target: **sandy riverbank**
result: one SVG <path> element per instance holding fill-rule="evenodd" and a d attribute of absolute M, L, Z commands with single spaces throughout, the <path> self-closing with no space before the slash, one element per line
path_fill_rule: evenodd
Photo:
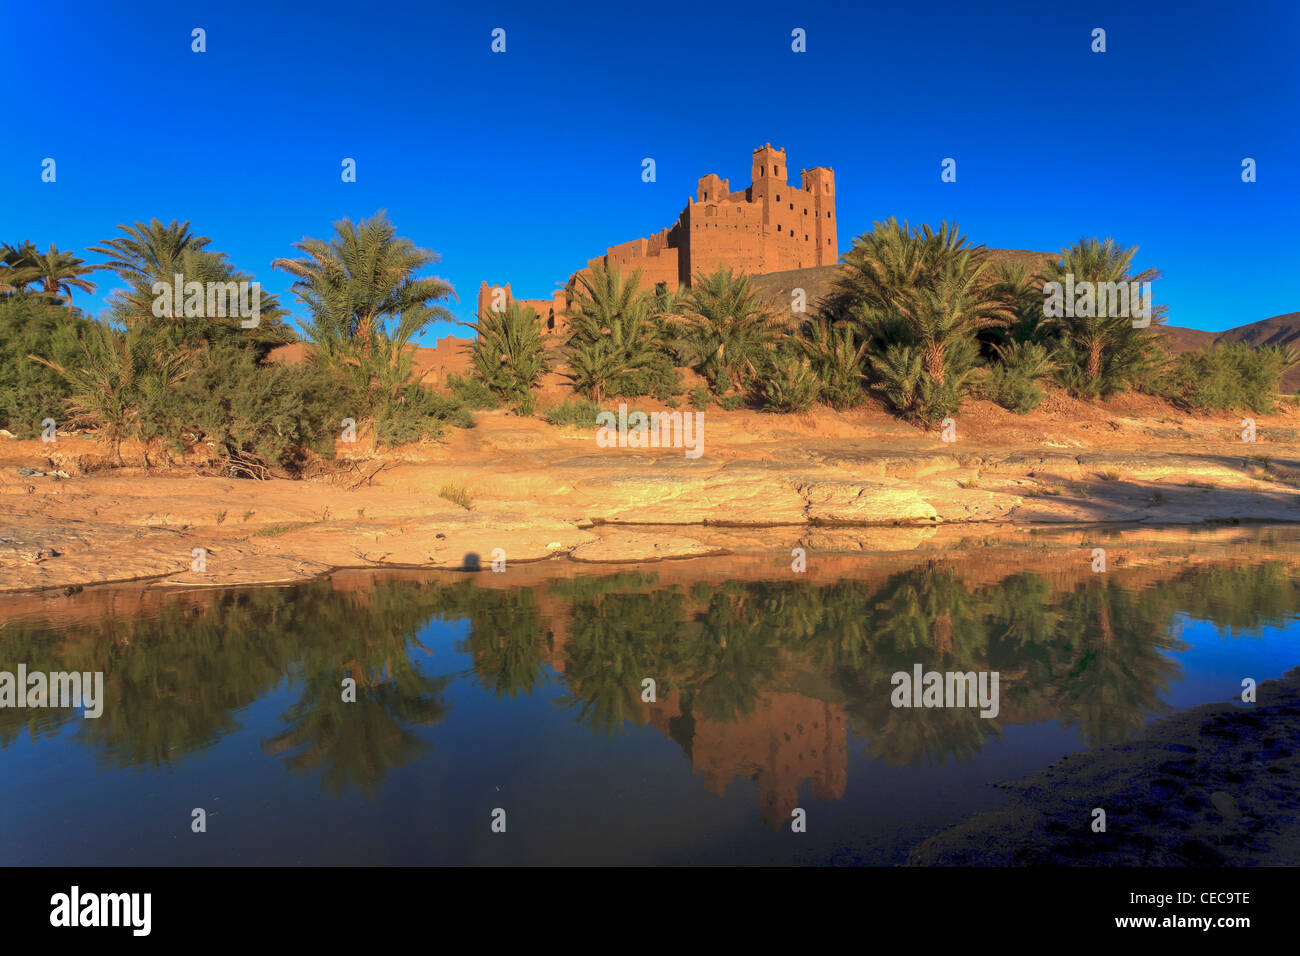
<path fill-rule="evenodd" d="M 104 445 L 89 436 L 63 436 L 54 444 L 0 438 L 0 590 L 51 588 L 158 577 L 175 584 L 231 585 L 302 580 L 342 567 L 486 568 L 503 551 L 507 561 L 635 562 L 734 553 L 738 534 L 745 548 L 785 550 L 820 536 L 824 550 L 907 550 L 944 527 L 962 526 L 1009 534 L 1028 528 L 1111 524 L 1190 525 L 1219 522 L 1288 522 L 1300 519 L 1300 416 L 1293 409 L 1257 418 L 1258 441 L 1243 443 L 1237 416 L 1190 417 L 1153 398 L 1132 395 L 1107 403 L 1081 403 L 1054 392 L 1039 412 L 1021 418 L 982 401 L 964 407 L 955 442 L 899 421 L 875 405 L 841 414 L 824 408 L 802 417 L 708 410 L 704 455 L 694 461 L 675 449 L 638 450 L 597 448 L 593 432 L 495 412 L 479 414 L 477 428 L 453 432 L 445 442 L 372 456 L 363 444 L 338 446 L 357 468 L 331 481 L 250 481 L 200 474 L 187 465 L 146 468 L 139 449 L 126 448 L 124 468 L 107 468 Z M 469 494 L 468 509 L 439 494 L 450 486 Z M 198 548 L 205 549 L 206 571 L 190 570 Z M 67 477 L 20 475 L 19 468 L 66 473 Z"/>

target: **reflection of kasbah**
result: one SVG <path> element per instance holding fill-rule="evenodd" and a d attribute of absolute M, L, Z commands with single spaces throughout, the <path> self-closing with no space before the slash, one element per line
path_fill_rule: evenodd
<path fill-rule="evenodd" d="M 710 275 L 722 267 L 753 275 L 831 265 L 838 263 L 834 171 L 827 166 L 802 171 L 800 185 L 789 185 L 785 151 L 768 144 L 752 151 L 752 185 L 732 193 L 728 180 L 711 173 L 698 179 L 697 194 L 689 199 L 674 225 L 654 235 L 609 247 L 604 254 L 588 261 L 585 273 L 598 267 L 640 273 L 640 288 L 651 289 L 662 284 L 669 292 L 688 285 L 696 274 Z M 567 326 L 564 317 L 572 303 L 571 294 L 577 279 L 576 273 L 564 289 L 555 291 L 551 300 L 515 300 L 509 282 L 501 287 L 482 282 L 478 297 L 478 315 L 495 307 L 502 312 L 513 300 L 538 312 L 546 332 L 563 332 Z"/>
<path fill-rule="evenodd" d="M 689 710 L 683 712 L 680 694 L 675 692 L 655 705 L 647 705 L 650 725 L 679 742 L 692 761 L 692 769 L 703 776 L 705 789 L 721 796 L 734 778 L 753 779 L 757 784 L 763 821 L 774 828 L 789 823 L 792 811 L 799 805 L 799 785 L 811 779 L 813 797 L 823 802 L 841 799 L 847 784 L 847 722 L 842 708 L 817 699 L 791 693 L 766 693 L 758 700 L 752 712 L 725 723 L 694 716 Z"/>
<path fill-rule="evenodd" d="M 640 703 L 640 720 L 678 742 L 691 759 L 693 771 L 703 775 L 706 790 L 720 796 L 734 778 L 754 779 L 758 785 L 763 821 L 777 827 L 789 821 L 791 812 L 798 804 L 798 788 L 802 781 L 811 779 L 814 798 L 829 802 L 843 797 L 847 781 L 847 722 L 842 708 L 817 699 L 790 693 L 763 693 L 750 714 L 736 714 L 733 720 L 722 722 L 700 717 L 683 707 L 680 690 L 673 690 L 653 704 Z M 551 666 L 558 675 L 565 671 L 565 647 L 569 637 L 566 602 L 550 597 L 541 599 Z"/>

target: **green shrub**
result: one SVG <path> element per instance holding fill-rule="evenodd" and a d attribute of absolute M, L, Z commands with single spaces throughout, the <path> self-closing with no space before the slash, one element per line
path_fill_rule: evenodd
<path fill-rule="evenodd" d="M 535 310 L 512 301 L 502 312 L 486 311 L 479 316 L 475 325 L 476 336 L 469 349 L 474 375 L 505 402 L 513 406 L 522 414 L 531 414 L 536 407 L 531 392 L 547 369 L 546 354 L 543 346 L 541 321 Z"/>
<path fill-rule="evenodd" d="M 450 372 L 447 377 L 447 386 L 459 404 L 470 410 L 492 410 L 500 407 L 501 399 L 481 380 L 471 375 L 463 376 Z"/>
<path fill-rule="evenodd" d="M 1045 393 L 1037 381 L 1053 373 L 1053 366 L 1045 346 L 1031 342 L 1011 342 L 996 348 L 998 359 L 991 368 L 983 386 L 986 396 L 1003 407 L 1023 415 L 1032 411 L 1042 402 Z"/>
<path fill-rule="evenodd" d="M 865 358 L 868 348 L 867 342 L 859 342 L 851 326 L 844 322 L 833 324 L 823 317 L 804 329 L 800 344 L 811 360 L 812 367 L 820 382 L 820 398 L 834 408 L 847 408 L 858 404 L 863 399 Z"/>
<path fill-rule="evenodd" d="M 1243 408 L 1266 414 L 1273 409 L 1282 375 L 1300 361 L 1300 354 L 1291 348 L 1271 346 L 1256 348 L 1243 343 L 1231 343 L 1179 354 L 1170 365 L 1156 387 L 1157 392 L 1192 409 L 1209 412 Z"/>
<path fill-rule="evenodd" d="M 788 355 L 779 355 L 772 367 L 758 385 L 758 392 L 762 407 L 767 411 L 789 413 L 805 412 L 815 404 L 822 389 L 822 382 L 812 367 L 809 359 Z"/>
<path fill-rule="evenodd" d="M 63 423 L 65 416 L 64 402 L 70 395 L 70 384 L 55 369 L 30 359 L 31 355 L 41 356 L 60 366 L 69 367 L 81 353 L 80 344 L 90 323 L 78 313 L 61 306 L 52 305 L 34 296 L 0 296 L 0 426 L 21 437 L 32 437 L 40 431 L 40 422 L 47 417 Z"/>
<path fill-rule="evenodd" d="M 707 387 L 701 385 L 693 388 L 690 393 L 689 399 L 692 407 L 698 410 L 703 410 L 707 408 L 710 400 L 710 393 Z"/>
<path fill-rule="evenodd" d="M 178 448 L 183 434 L 199 432 L 210 441 L 233 474 L 264 476 L 266 472 L 296 473 L 305 462 L 308 450 L 324 457 L 333 457 L 334 439 L 342 432 L 342 419 L 353 413 L 345 395 L 322 371 L 310 365 L 260 364 L 253 349 L 224 346 L 203 351 L 192 357 L 190 371 L 174 389 L 147 395 L 141 407 L 139 437 L 159 438 Z"/>
<path fill-rule="evenodd" d="M 615 394 L 627 397 L 651 396 L 662 402 L 681 394 L 683 390 L 683 378 L 682 371 L 674 365 L 671 357 L 665 352 L 658 352 L 648 357 L 646 362 L 643 366 L 620 377 Z"/>
<path fill-rule="evenodd" d="M 470 428 L 474 426 L 473 416 L 455 398 L 440 394 L 417 384 L 410 384 L 403 387 L 397 395 L 384 401 L 375 414 L 376 441 L 386 445 L 393 446 L 415 441 L 431 441 L 443 437 L 449 427 Z"/>
<path fill-rule="evenodd" d="M 575 397 L 543 410 L 542 417 L 551 424 L 561 426 L 595 427 L 600 407 L 595 402 Z"/>
<path fill-rule="evenodd" d="M 730 411 L 736 410 L 744 405 L 745 401 L 744 396 L 739 394 L 724 395 L 718 399 L 718 404 L 723 410 Z"/>
<path fill-rule="evenodd" d="M 940 381 L 924 373 L 924 352 L 920 346 L 897 344 L 887 346 L 877 354 L 871 354 L 869 358 L 884 397 L 897 411 L 926 425 L 932 425 L 956 413 L 965 394 L 976 351 L 975 343 L 965 339 L 950 340 L 944 349 L 945 377 Z"/>

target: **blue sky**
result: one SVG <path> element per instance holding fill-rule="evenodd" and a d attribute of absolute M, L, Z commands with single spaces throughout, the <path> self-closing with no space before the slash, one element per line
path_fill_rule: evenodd
<path fill-rule="evenodd" d="M 748 185 L 750 150 L 766 142 L 785 147 L 792 169 L 830 164 L 836 172 L 840 251 L 876 220 L 895 215 L 915 223 L 956 219 L 973 242 L 1052 251 L 1085 234 L 1141 246 L 1135 265 L 1163 269 L 1155 300 L 1169 304 L 1171 324 L 1218 330 L 1299 309 L 1300 250 L 1298 4 L 1096 3 L 974 3 L 812 4 L 528 4 L 153 2 L 94 4 L 76 1 L 10 5 L 0 27 L 0 67 L 12 96 L 29 105 L 0 135 L 0 239 L 82 251 L 137 219 L 185 220 L 272 291 L 284 293 L 289 281 L 268 265 L 305 235 L 328 236 L 334 220 L 387 210 L 401 233 L 443 256 L 434 271 L 456 286 L 459 318 L 470 319 L 480 281 L 511 282 L 517 295 L 542 298 L 609 245 L 656 232 L 672 223 L 705 172 Z M 116 279 L 99 272 L 100 294 L 79 303 L 97 312 Z M 358 182 L 341 182 L 342 158 L 358 160 Z M 1241 183 L 1242 158 L 1258 161 L 1258 182 Z M 939 181 L 944 157 L 957 159 L 957 183 Z M 207 30 L 207 53 L 191 53 L 192 28 Z M 1094 27 L 1107 30 L 1107 52 L 1089 50 Z M 641 182 L 642 158 L 656 159 L 657 182 Z M 791 30 L 807 31 L 807 53 L 791 52 Z M 57 183 L 39 179 L 45 156 L 57 161 Z M 507 53 L 489 50 L 495 27 L 506 29 Z"/>

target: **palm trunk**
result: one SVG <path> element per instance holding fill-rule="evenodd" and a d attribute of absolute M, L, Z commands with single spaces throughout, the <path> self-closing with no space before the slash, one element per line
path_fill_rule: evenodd
<path fill-rule="evenodd" d="M 924 353 L 924 366 L 927 376 L 937 383 L 943 384 L 945 373 L 944 350 L 942 344 L 935 342 L 931 342 L 926 345 Z"/>
<path fill-rule="evenodd" d="M 1093 343 L 1088 346 L 1088 353 L 1086 365 L 1086 372 L 1088 377 L 1091 381 L 1095 381 L 1099 378 L 1100 374 L 1102 351 L 1102 345 Z"/>

